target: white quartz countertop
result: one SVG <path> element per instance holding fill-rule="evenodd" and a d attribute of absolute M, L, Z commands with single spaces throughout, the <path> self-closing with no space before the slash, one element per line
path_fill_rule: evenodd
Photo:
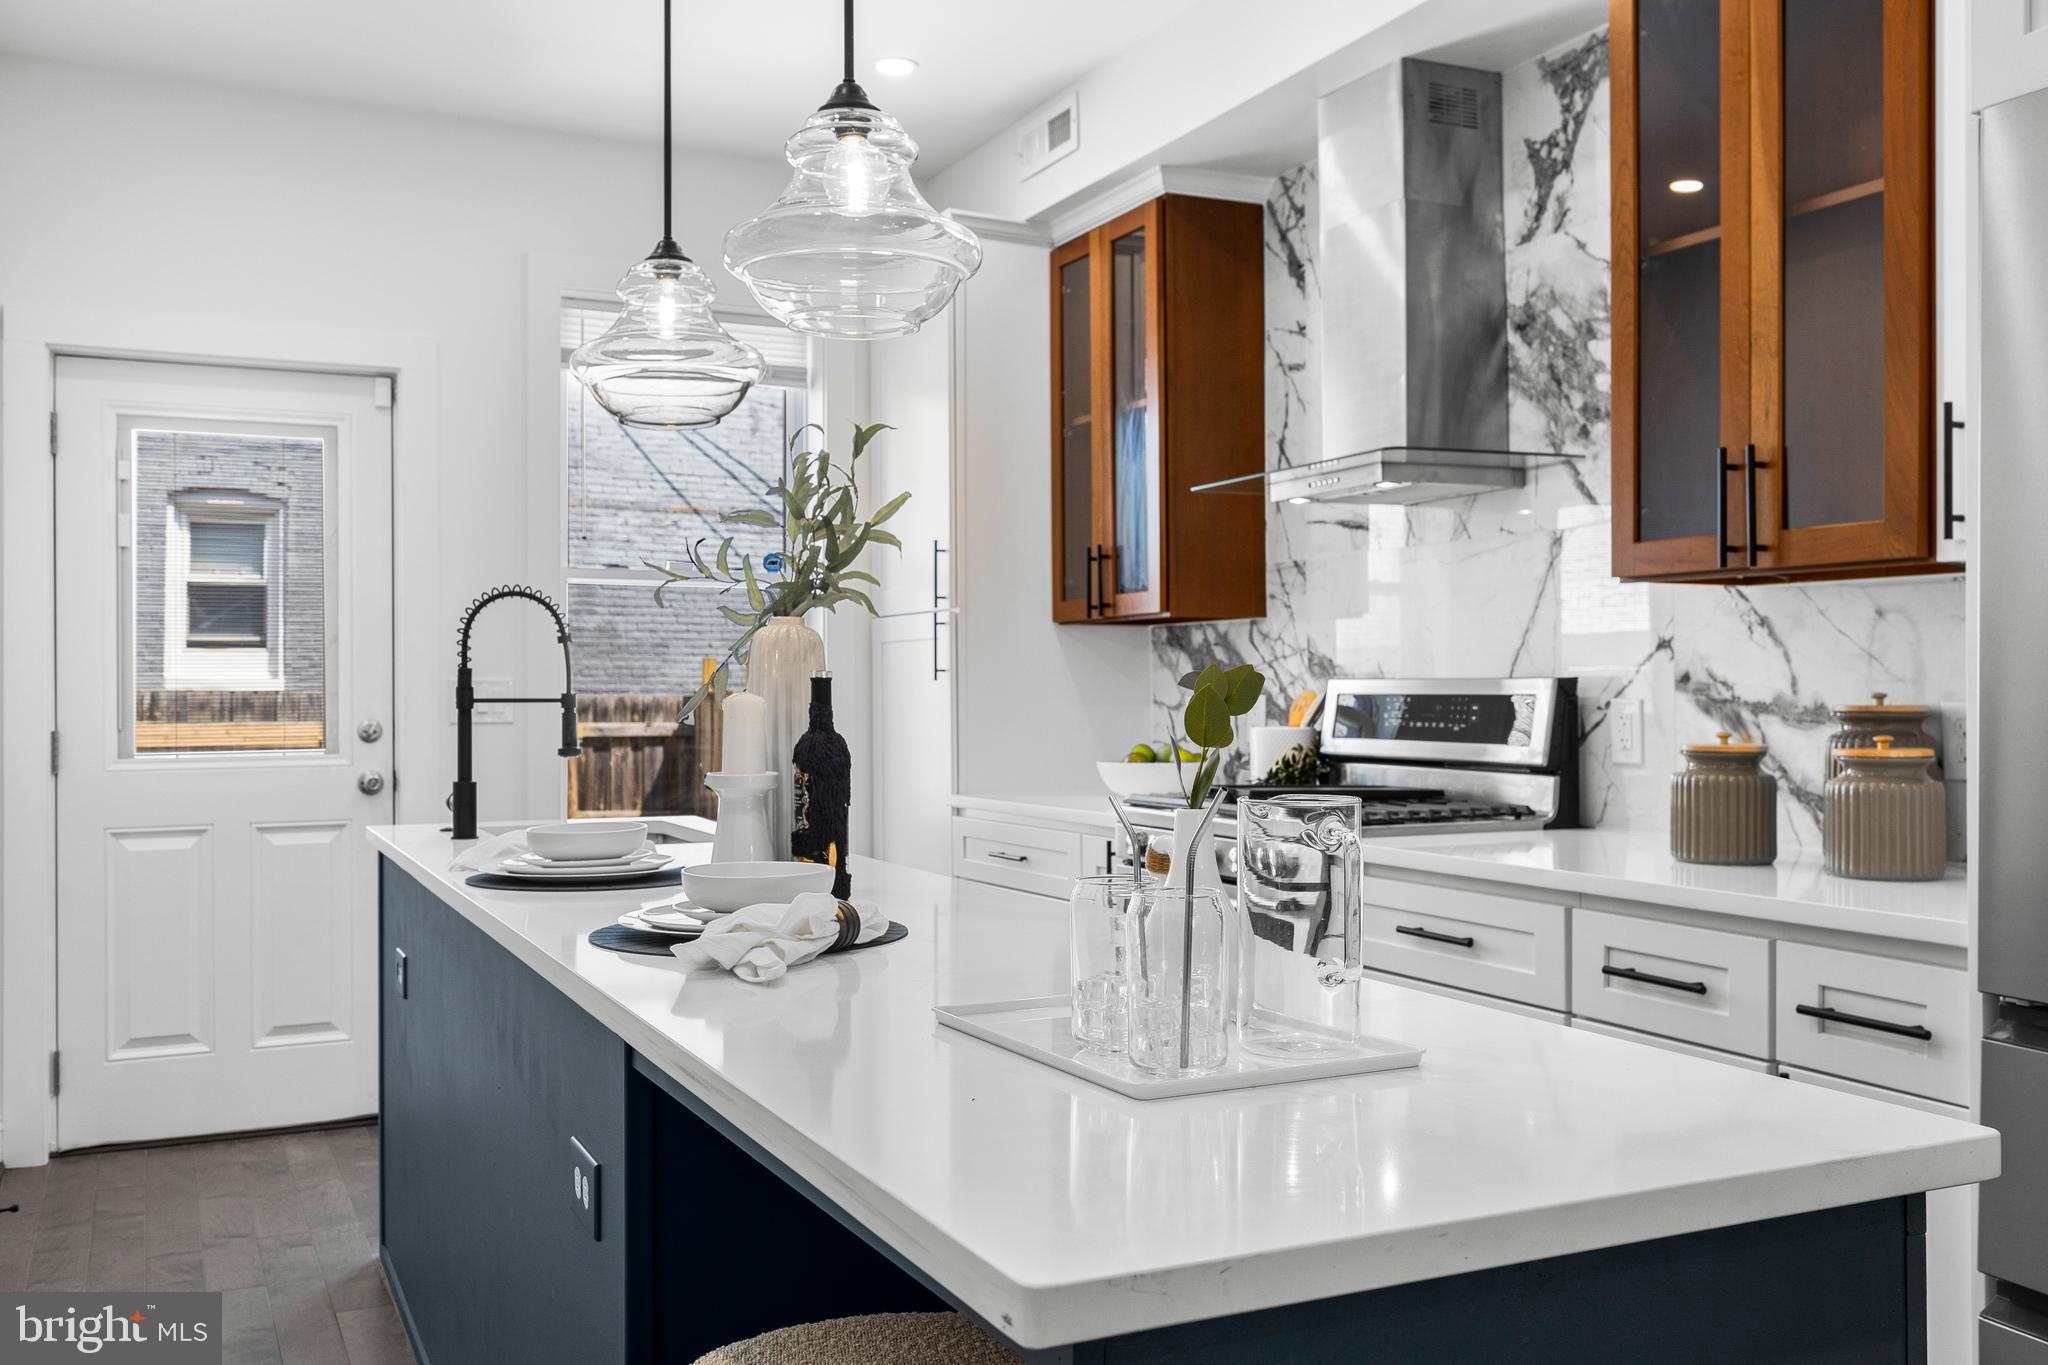
<path fill-rule="evenodd" d="M 1092 792 L 1011 794 L 997 795 L 955 794 L 951 800 L 952 809 L 968 815 L 1027 820 L 1033 824 L 1086 829 L 1109 835 L 1117 829 L 1117 823 L 1109 806 L 1107 791 L 1097 790 Z"/>
<path fill-rule="evenodd" d="M 451 840 L 428 825 L 371 830 L 372 845 L 951 1292 L 1026 1347 L 1046 1346 L 1987 1179 L 1998 1173 L 1998 1137 L 1986 1128 L 1390 985 L 1365 984 L 1365 1028 L 1427 1049 L 1415 1070 L 1147 1103 L 1125 1098 L 938 1025 L 932 1004 L 1056 992 L 1065 968 L 1065 908 L 863 858 L 852 862 L 855 892 L 909 927 L 902 943 L 810 962 L 767 988 L 589 945 L 587 933 L 655 897 L 643 891 L 530 892 L 475 890 L 450 871 Z"/>
<path fill-rule="evenodd" d="M 1671 857 L 1665 831 L 1642 829 L 1577 830 L 1399 836 L 1368 841 L 1368 862 L 1382 867 L 1499 882 L 1519 887 L 1593 895 L 1955 947 L 1968 946 L 1970 893 L 1964 869 L 1954 864 L 1939 882 L 1880 882 L 1839 877 L 1825 873 L 1819 852 L 1782 852 L 1776 864 L 1756 867 L 1723 867 L 1683 863 Z"/>

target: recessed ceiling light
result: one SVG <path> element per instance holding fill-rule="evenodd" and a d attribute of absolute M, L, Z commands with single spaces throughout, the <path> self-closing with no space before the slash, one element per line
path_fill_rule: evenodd
<path fill-rule="evenodd" d="M 911 75 L 918 69 L 918 64 L 914 59 L 900 56 L 888 56 L 877 59 L 874 65 L 877 73 L 885 77 L 899 78 Z"/>
<path fill-rule="evenodd" d="M 1705 187 L 1704 182 L 1696 178 L 1686 177 L 1673 180 L 1669 185 L 1670 192 L 1681 194 L 1691 194 L 1701 192 Z"/>

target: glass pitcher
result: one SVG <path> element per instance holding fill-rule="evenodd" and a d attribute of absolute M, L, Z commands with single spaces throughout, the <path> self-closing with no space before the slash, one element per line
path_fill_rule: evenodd
<path fill-rule="evenodd" d="M 1361 804 L 1355 796 L 1293 794 L 1238 801 L 1239 850 L 1236 987 L 1233 1015 L 1241 1047 L 1251 1054 L 1291 1059 L 1335 1058 L 1358 1051 L 1359 983 L 1362 965 L 1364 861 L 1360 840 Z"/>

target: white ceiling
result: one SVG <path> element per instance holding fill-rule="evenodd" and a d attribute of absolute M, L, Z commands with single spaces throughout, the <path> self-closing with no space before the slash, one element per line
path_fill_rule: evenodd
<path fill-rule="evenodd" d="M 0 0 L 0 50 L 188 80 L 649 142 L 659 135 L 661 6 L 652 0 Z M 926 175 L 998 134 L 1106 58 L 1133 45 L 1189 7 L 1193 0 L 1033 0 L 1027 7 L 976 0 L 861 0 L 858 18 L 858 77 L 921 144 Z M 833 88 L 840 70 L 840 5 L 834 0 L 675 0 L 678 144 L 746 155 L 772 153 Z M 873 61 L 887 54 L 915 58 L 917 73 L 897 80 L 874 74 Z"/>

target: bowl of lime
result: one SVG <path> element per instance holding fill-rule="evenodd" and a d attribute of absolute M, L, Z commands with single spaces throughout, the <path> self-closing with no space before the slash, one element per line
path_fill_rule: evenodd
<path fill-rule="evenodd" d="M 1123 761 L 1098 761 L 1097 768 L 1101 780 L 1111 793 L 1120 797 L 1147 795 L 1177 795 L 1183 791 L 1183 772 L 1190 779 L 1201 755 L 1183 750 L 1181 766 L 1174 764 L 1171 746 L 1161 742 L 1136 744 Z"/>

